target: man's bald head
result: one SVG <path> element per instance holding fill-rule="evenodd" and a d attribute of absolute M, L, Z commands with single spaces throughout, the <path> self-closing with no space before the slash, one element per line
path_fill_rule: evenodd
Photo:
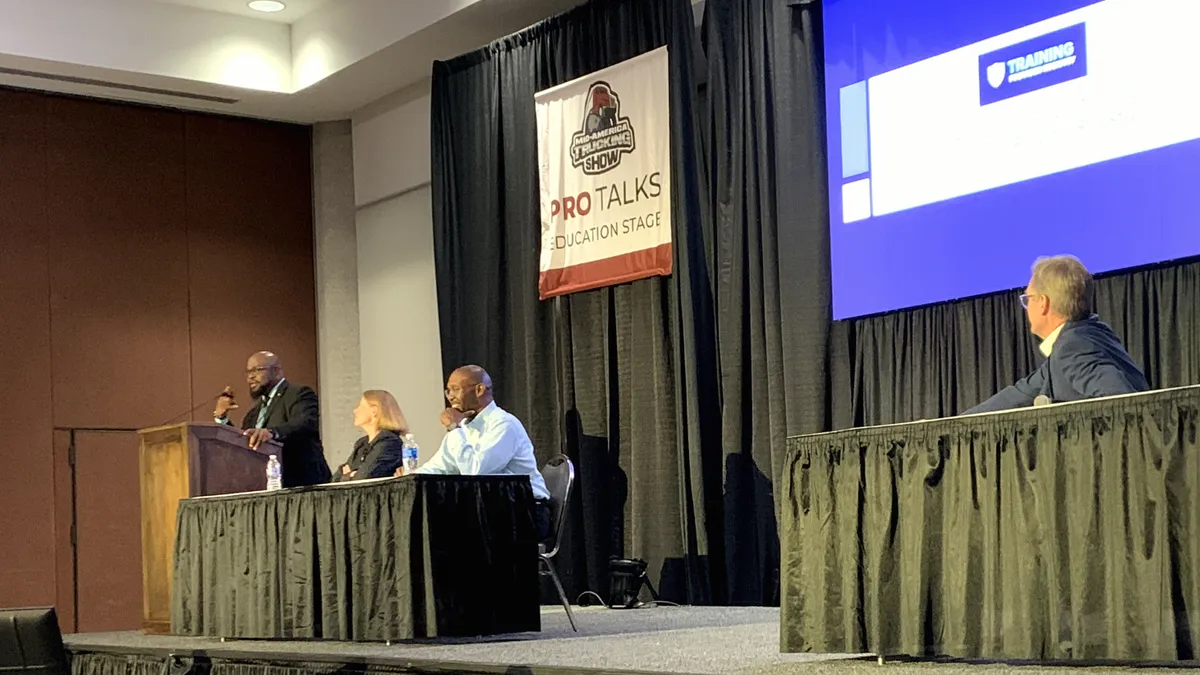
<path fill-rule="evenodd" d="M 473 383 L 483 384 L 489 389 L 491 389 L 491 379 L 488 373 L 481 367 L 477 365 L 466 365 L 455 370 L 454 373 Z"/>
<path fill-rule="evenodd" d="M 461 411 L 477 413 L 491 403 L 493 399 L 491 378 L 482 367 L 475 365 L 465 365 L 453 371 L 447 381 L 446 396 L 451 406 Z"/>
<path fill-rule="evenodd" d="M 250 364 L 256 367 L 265 367 L 270 366 L 275 367 L 279 367 L 280 363 L 278 357 L 273 353 L 269 351 L 261 351 L 251 355 L 248 360 L 248 368 Z"/>
<path fill-rule="evenodd" d="M 269 393 L 271 389 L 283 379 L 283 370 L 279 359 L 274 353 L 267 351 L 261 351 L 252 355 L 247 362 L 246 374 L 251 396 L 257 398 Z"/>

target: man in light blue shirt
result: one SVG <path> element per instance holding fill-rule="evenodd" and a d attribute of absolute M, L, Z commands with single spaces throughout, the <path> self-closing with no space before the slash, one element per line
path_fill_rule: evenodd
<path fill-rule="evenodd" d="M 529 477 L 535 499 L 535 520 L 540 537 L 544 539 L 549 534 L 550 516 L 550 494 L 538 469 L 533 446 L 521 422 L 516 417 L 494 404 L 491 378 L 480 366 L 465 366 L 453 371 L 448 380 L 445 395 L 450 405 L 440 416 L 447 432 L 434 456 L 418 469 L 416 473 L 456 475 L 524 475 Z"/>

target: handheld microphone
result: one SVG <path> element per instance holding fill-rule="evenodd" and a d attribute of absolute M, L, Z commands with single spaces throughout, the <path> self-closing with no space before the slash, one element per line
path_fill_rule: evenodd
<path fill-rule="evenodd" d="M 202 407 L 213 403 L 222 396 L 229 396 L 225 392 L 221 392 L 220 394 L 204 401 L 190 410 L 184 412 L 154 426 L 164 426 L 176 421 L 185 416 L 189 416 Z"/>

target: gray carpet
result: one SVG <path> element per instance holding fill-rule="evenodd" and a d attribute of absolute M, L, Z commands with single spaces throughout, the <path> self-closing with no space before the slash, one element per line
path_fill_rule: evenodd
<path fill-rule="evenodd" d="M 543 631 L 477 640 L 437 640 L 388 645 L 375 643 L 236 641 L 223 643 L 214 639 L 149 636 L 134 632 L 68 635 L 64 640 L 73 652 L 100 650 L 120 653 L 169 650 L 177 652 L 200 650 L 215 658 L 228 653 L 240 658 L 273 659 L 298 659 L 306 661 L 370 661 L 384 665 L 407 666 L 439 662 L 447 665 L 510 666 L 583 672 L 595 670 L 704 675 L 781 675 L 787 673 L 843 675 L 951 675 L 969 671 L 971 675 L 1024 675 L 1055 672 L 1073 675 L 1086 671 L 1128 671 L 1132 668 L 1102 668 L 1015 666 L 1001 664 L 889 663 L 881 669 L 874 660 L 858 659 L 848 655 L 780 654 L 778 650 L 778 609 L 766 608 L 668 607 L 632 610 L 612 610 L 596 607 L 575 610 L 580 633 L 573 633 L 561 608 L 543 609 Z M 1178 673 L 1177 669 L 1136 668 L 1139 675 L 1150 675 L 1156 671 Z"/>

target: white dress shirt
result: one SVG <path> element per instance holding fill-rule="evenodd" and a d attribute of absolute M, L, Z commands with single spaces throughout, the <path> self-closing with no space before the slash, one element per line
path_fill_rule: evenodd
<path fill-rule="evenodd" d="M 528 475 L 535 499 L 549 499 L 550 495 L 538 469 L 533 446 L 521 422 L 515 417 L 492 402 L 475 416 L 469 423 L 464 423 L 447 433 L 434 456 L 418 469 L 416 473 L 454 475 Z"/>
<path fill-rule="evenodd" d="M 1048 358 L 1052 354 L 1053 346 L 1066 323 L 1060 325 L 1039 344 L 1039 349 L 1044 356 Z"/>

